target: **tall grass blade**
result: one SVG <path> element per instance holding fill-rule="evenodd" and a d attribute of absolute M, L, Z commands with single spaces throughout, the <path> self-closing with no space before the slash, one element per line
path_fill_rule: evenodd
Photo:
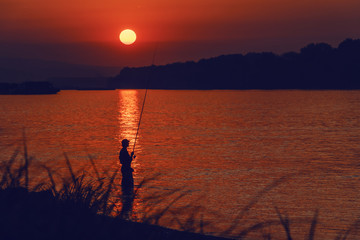
<path fill-rule="evenodd" d="M 238 237 L 236 238 L 243 239 L 251 232 L 252 232 L 263 229 L 263 228 L 271 226 L 278 225 L 280 224 L 280 222 L 276 220 L 272 220 L 268 221 L 257 223 L 247 228 L 242 230 L 237 236 Z"/>
<path fill-rule="evenodd" d="M 24 162 L 25 178 L 25 188 L 28 189 L 29 183 L 29 174 L 28 170 L 29 164 L 29 159 L 27 145 L 25 130 L 24 128 L 23 131 L 23 140 L 24 154 L 24 158 L 25 164 Z"/>
<path fill-rule="evenodd" d="M 119 168 L 117 168 L 110 179 L 109 183 L 106 190 L 101 199 L 103 207 L 102 213 L 106 215 L 109 215 L 112 211 L 115 206 L 115 203 L 113 203 L 110 205 L 109 206 L 109 201 L 111 194 L 113 186 L 113 184 L 117 174 L 118 174 Z"/>
<path fill-rule="evenodd" d="M 314 214 L 314 216 L 312 220 L 311 225 L 309 232 L 308 240 L 314 240 L 316 226 L 318 221 L 318 218 L 319 210 L 317 209 Z"/>
<path fill-rule="evenodd" d="M 222 234 L 225 235 L 231 234 L 233 231 L 238 225 L 240 221 L 249 210 L 260 200 L 263 195 L 275 188 L 286 180 L 293 175 L 288 174 L 290 175 L 287 175 L 275 180 L 258 193 L 239 213 L 230 227 L 223 232 Z"/>
<path fill-rule="evenodd" d="M 76 184 L 76 177 L 73 171 L 72 166 L 68 157 L 66 153 L 64 151 L 64 155 L 68 169 L 72 179 L 73 183 Z"/>
<path fill-rule="evenodd" d="M 42 165 L 42 169 L 43 167 L 47 172 L 49 179 L 50 179 L 51 187 L 52 190 L 54 195 L 57 196 L 58 193 L 56 189 L 56 185 L 55 181 L 53 177 L 53 175 L 50 169 L 50 168 L 45 165 Z"/>
<path fill-rule="evenodd" d="M 1 167 L 3 172 L 2 177 L 0 183 L 0 187 L 3 188 L 9 187 L 9 180 L 13 178 L 12 173 L 11 175 L 11 170 L 12 166 L 14 163 L 20 151 L 19 149 L 16 149 L 12 155 L 9 160 L 4 162 Z"/>
<path fill-rule="evenodd" d="M 290 231 L 290 220 L 286 214 L 284 217 L 283 219 L 283 217 L 279 211 L 277 207 L 275 207 L 276 212 L 280 220 L 281 225 L 283 226 L 286 233 L 287 237 L 288 240 L 292 240 L 291 234 Z"/>
<path fill-rule="evenodd" d="M 91 155 L 89 154 L 88 153 L 88 157 L 92 166 L 94 170 L 96 175 L 99 182 L 102 182 L 103 179 L 101 178 L 96 166 L 94 161 Z"/>
<path fill-rule="evenodd" d="M 189 192 L 184 192 L 171 201 L 167 206 L 160 211 L 156 212 L 146 219 L 144 219 L 144 222 L 151 223 L 158 225 L 159 223 L 159 221 L 170 208 L 173 205 L 187 194 Z"/>

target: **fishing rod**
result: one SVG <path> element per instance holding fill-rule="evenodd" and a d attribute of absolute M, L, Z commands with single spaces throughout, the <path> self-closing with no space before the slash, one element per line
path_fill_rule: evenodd
<path fill-rule="evenodd" d="M 150 69 L 150 73 L 149 73 L 146 85 L 146 88 L 143 102 L 140 115 L 139 121 L 136 134 L 132 152 L 134 152 L 139 131 L 141 123 L 143 112 L 147 95 L 150 79 L 151 75 L 150 74 L 152 73 L 152 69 Z M 155 58 L 157 50 L 157 46 L 156 45 L 154 52 L 152 60 L 151 68 L 155 67 L 154 66 Z"/>

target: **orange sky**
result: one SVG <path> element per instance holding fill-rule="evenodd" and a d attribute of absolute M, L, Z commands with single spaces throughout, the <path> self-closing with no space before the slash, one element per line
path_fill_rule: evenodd
<path fill-rule="evenodd" d="M 249 51 L 270 51 L 281 52 L 293 50 L 297 51 L 307 43 L 323 41 L 335 45 L 346 38 L 360 38 L 360 0 L 303 0 L 299 1 L 289 0 L 134 0 L 128 1 L 118 0 L 0 0 L 0 57 L 7 56 L 50 59 L 105 65 L 148 65 L 154 48 L 154 42 L 158 43 L 159 53 L 159 63 L 189 60 L 197 60 L 201 58 L 231 53 L 245 53 Z M 133 28 L 138 36 L 137 43 L 126 50 L 118 41 L 118 35 L 122 28 Z"/>

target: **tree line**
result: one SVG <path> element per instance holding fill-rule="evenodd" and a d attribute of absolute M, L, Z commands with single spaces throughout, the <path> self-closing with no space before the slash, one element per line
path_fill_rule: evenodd
<path fill-rule="evenodd" d="M 176 63 L 160 66 L 152 66 L 132 68 L 129 67 L 123 68 L 120 74 L 110 80 L 110 88 L 129 89 L 141 89 L 145 88 L 156 89 L 360 89 L 360 39 L 345 39 L 336 49 L 326 43 L 312 43 L 301 49 L 300 52 L 290 52 L 280 55 L 270 52 L 224 55 L 208 59 L 203 59 L 197 62 L 192 61 L 181 63 Z"/>

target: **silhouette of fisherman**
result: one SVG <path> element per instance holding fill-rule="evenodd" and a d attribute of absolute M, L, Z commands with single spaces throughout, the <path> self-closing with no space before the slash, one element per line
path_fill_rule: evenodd
<path fill-rule="evenodd" d="M 134 153 L 133 151 L 130 156 L 127 149 L 129 147 L 129 143 L 130 141 L 126 139 L 123 139 L 122 142 L 122 149 L 120 150 L 119 157 L 120 162 L 122 166 L 121 168 L 122 176 L 122 186 L 126 186 L 133 185 L 133 176 L 132 172 L 134 171 L 131 167 L 131 163 L 134 158 L 135 158 Z"/>
<path fill-rule="evenodd" d="M 120 216 L 124 219 L 130 219 L 132 211 L 134 198 L 134 190 L 133 171 L 134 171 L 131 167 L 131 163 L 132 161 L 135 157 L 133 152 L 129 154 L 127 149 L 129 146 L 129 140 L 123 138 L 122 143 L 122 149 L 120 150 L 119 157 L 120 162 L 122 166 L 121 168 L 122 178 L 121 184 L 122 190 L 122 208 L 120 214 Z"/>

